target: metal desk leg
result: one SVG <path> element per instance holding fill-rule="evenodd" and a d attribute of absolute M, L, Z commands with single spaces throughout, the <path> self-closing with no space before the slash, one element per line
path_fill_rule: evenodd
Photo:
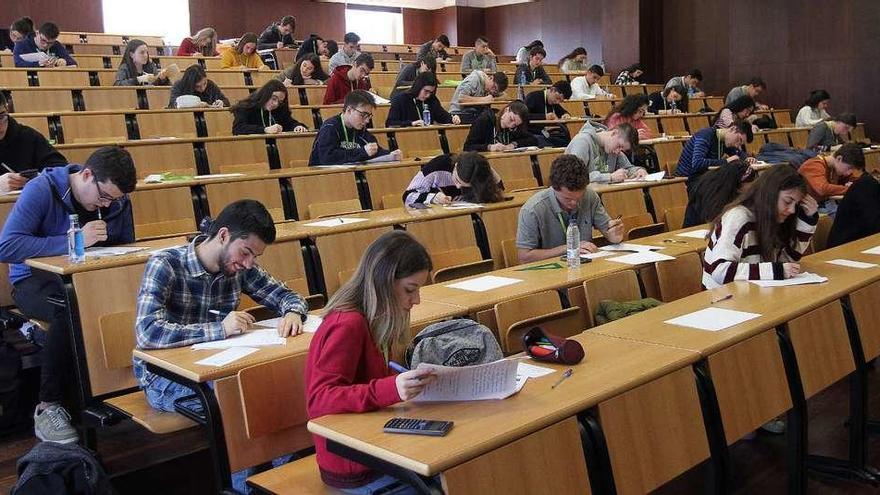
<path fill-rule="evenodd" d="M 592 494 L 600 494 L 613 495 L 617 493 L 607 446 L 602 428 L 595 416 L 595 412 L 591 410 L 578 414 L 578 420 L 581 430 L 582 444 L 587 465 Z"/>
<path fill-rule="evenodd" d="M 730 462 L 725 433 L 713 381 L 709 372 L 707 360 L 702 360 L 693 366 L 696 378 L 696 383 L 711 456 L 712 473 L 709 485 L 709 493 L 722 495 L 730 492 Z"/>
<path fill-rule="evenodd" d="M 214 391 L 206 382 L 199 383 L 189 380 L 150 363 L 145 363 L 148 371 L 190 388 L 197 395 L 203 406 L 205 417 L 205 427 L 207 431 L 210 451 L 214 467 L 215 486 L 218 487 L 218 492 L 232 490 L 231 472 L 220 410 Z"/>

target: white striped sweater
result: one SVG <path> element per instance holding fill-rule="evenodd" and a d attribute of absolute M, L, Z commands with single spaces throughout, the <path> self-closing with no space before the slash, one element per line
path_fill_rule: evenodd
<path fill-rule="evenodd" d="M 796 237 L 789 246 L 784 247 L 777 252 L 774 260 L 762 260 L 753 213 L 746 206 L 738 206 L 729 210 L 722 216 L 720 225 L 713 229 L 703 259 L 702 285 L 709 289 L 737 280 L 780 280 L 784 278 L 783 262 L 797 262 L 806 250 L 818 222 L 818 213 L 808 218 L 799 207 L 797 211 Z"/>

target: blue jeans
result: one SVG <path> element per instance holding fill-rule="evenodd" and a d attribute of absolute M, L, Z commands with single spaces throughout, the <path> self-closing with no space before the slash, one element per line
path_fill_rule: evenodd
<path fill-rule="evenodd" d="M 416 490 L 412 486 L 402 482 L 391 476 L 385 475 L 366 485 L 354 488 L 339 489 L 344 493 L 351 495 L 406 495 L 417 494 Z"/>
<path fill-rule="evenodd" d="M 155 409 L 168 412 L 175 412 L 174 405 L 175 400 L 195 393 L 192 389 L 163 377 L 157 376 L 144 391 L 149 404 Z M 245 469 L 232 473 L 232 486 L 237 492 L 248 495 L 251 491 L 246 484 L 246 479 L 255 474 L 291 461 L 291 455 L 284 455 L 275 459 L 270 463 Z"/>

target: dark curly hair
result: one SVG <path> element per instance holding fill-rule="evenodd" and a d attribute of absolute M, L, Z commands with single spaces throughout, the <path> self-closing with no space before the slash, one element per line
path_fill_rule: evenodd
<path fill-rule="evenodd" d="M 589 175 L 587 167 L 583 160 L 575 155 L 569 154 L 561 154 L 552 162 L 550 172 L 550 181 L 551 187 L 555 190 L 559 190 L 563 187 L 571 191 L 577 191 L 584 190 L 589 182 Z"/>

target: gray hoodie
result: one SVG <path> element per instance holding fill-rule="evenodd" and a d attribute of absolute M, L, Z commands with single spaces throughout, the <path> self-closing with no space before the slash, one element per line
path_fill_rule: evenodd
<path fill-rule="evenodd" d="M 608 129 L 600 124 L 587 122 L 574 137 L 566 148 L 565 153 L 577 156 L 584 161 L 588 169 L 590 182 L 606 183 L 611 182 L 611 174 L 618 169 L 626 169 L 628 178 L 634 177 L 637 172 L 644 168 L 633 165 L 623 153 L 615 155 L 608 155 L 599 141 L 598 133 Z"/>

